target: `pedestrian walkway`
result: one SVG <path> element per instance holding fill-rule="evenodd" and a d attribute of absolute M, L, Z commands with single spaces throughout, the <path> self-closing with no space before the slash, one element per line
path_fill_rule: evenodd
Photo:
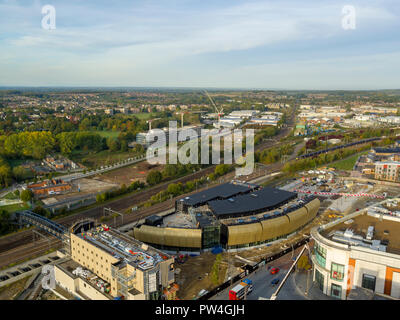
<path fill-rule="evenodd" d="M 293 274 L 293 280 L 297 290 L 299 294 L 300 292 L 306 299 L 313 300 L 338 300 L 334 298 L 326 295 L 317 287 L 317 283 L 312 281 L 312 271 L 306 272 L 308 271 L 295 271 Z M 308 285 L 307 284 L 307 276 L 308 278 Z"/>

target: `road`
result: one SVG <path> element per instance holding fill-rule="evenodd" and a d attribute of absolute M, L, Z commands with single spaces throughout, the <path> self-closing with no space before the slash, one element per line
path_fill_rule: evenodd
<path fill-rule="evenodd" d="M 276 290 L 278 286 L 272 286 L 271 281 L 276 278 L 277 278 L 281 281 L 285 276 L 293 262 L 293 258 L 301 251 L 302 247 L 296 249 L 294 254 L 289 253 L 282 257 L 264 266 L 246 277 L 247 278 L 253 281 L 253 291 L 245 298 L 248 300 L 258 300 L 260 297 L 269 299 Z M 277 300 L 307 300 L 306 296 L 300 290 L 296 285 L 293 276 L 294 270 L 281 289 L 277 297 Z M 209 300 L 229 300 L 229 290 L 241 282 L 237 282 L 217 295 Z M 281 269 L 278 274 L 270 275 L 270 268 L 277 267 Z"/>

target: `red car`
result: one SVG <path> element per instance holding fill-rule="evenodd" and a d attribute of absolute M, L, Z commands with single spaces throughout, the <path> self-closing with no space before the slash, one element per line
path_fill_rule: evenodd
<path fill-rule="evenodd" d="M 270 274 L 277 274 L 278 273 L 280 269 L 279 268 L 275 268 L 275 267 L 271 269 Z"/>

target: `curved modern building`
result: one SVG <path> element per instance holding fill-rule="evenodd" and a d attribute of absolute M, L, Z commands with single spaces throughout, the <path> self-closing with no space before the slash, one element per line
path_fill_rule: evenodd
<path fill-rule="evenodd" d="M 176 201 L 176 213 L 163 218 L 156 216 L 149 217 L 143 225 L 134 228 L 133 234 L 135 238 L 158 248 L 171 251 L 200 251 L 209 249 L 216 246 L 220 246 L 228 250 L 256 246 L 283 238 L 301 229 L 315 217 L 321 202 L 316 198 L 310 195 L 299 199 L 296 193 L 268 187 L 263 188 L 259 186 L 234 181 Z"/>
<path fill-rule="evenodd" d="M 384 296 L 388 298 L 400 298 L 400 239 L 399 235 L 400 225 L 400 218 L 389 214 L 375 212 L 370 208 L 367 210 L 356 212 L 343 218 L 312 230 L 311 235 L 314 241 L 314 245 L 312 257 L 313 263 L 313 279 L 316 283 L 318 288 L 326 295 L 339 299 L 372 299 L 376 296 Z M 361 296 L 369 296 L 367 298 Z"/>

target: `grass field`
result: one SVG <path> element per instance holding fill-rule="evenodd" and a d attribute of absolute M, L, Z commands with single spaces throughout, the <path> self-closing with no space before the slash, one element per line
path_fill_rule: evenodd
<path fill-rule="evenodd" d="M 19 196 L 17 196 L 12 192 L 11 192 L 7 194 L 3 197 L 4 199 L 13 200 L 19 199 Z"/>
<path fill-rule="evenodd" d="M 141 120 L 148 120 L 148 119 L 156 117 L 156 114 L 152 113 L 134 113 L 136 114 L 132 114 L 136 117 Z"/>
<path fill-rule="evenodd" d="M 10 213 L 12 213 L 16 211 L 22 210 L 26 210 L 30 208 L 31 207 L 27 204 L 23 203 L 19 204 L 15 204 L 3 206 L 0 207 L 0 209 L 5 210 Z"/>
<path fill-rule="evenodd" d="M 367 150 L 366 152 L 358 153 L 345 159 L 339 161 L 331 164 L 330 166 L 340 170 L 352 170 L 357 160 L 360 156 L 365 154 L 369 152 Z"/>
<path fill-rule="evenodd" d="M 130 151 L 124 152 L 110 152 L 109 150 L 105 150 L 98 152 L 88 152 L 77 150 L 72 153 L 70 157 L 73 161 L 81 163 L 88 168 L 92 168 L 96 167 L 110 164 L 136 156 L 137 155 Z"/>
<path fill-rule="evenodd" d="M 103 137 L 106 138 L 117 138 L 120 133 L 120 131 L 107 131 L 97 130 L 99 131 L 94 131 Z"/>

